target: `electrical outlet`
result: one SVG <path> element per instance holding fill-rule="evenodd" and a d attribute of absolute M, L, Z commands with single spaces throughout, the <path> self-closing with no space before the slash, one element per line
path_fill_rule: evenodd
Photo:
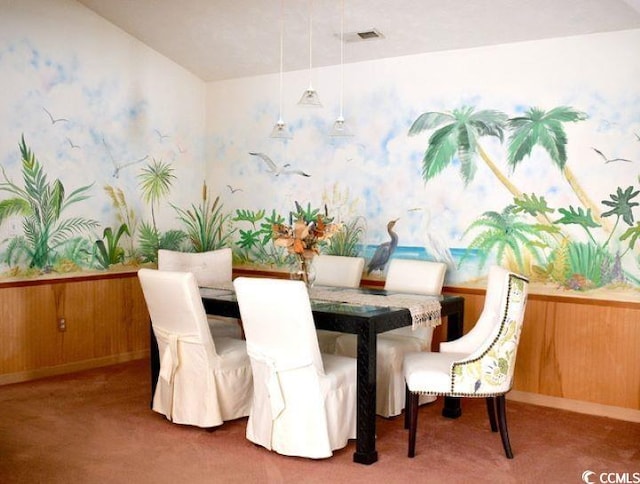
<path fill-rule="evenodd" d="M 58 330 L 61 332 L 65 332 L 66 330 L 66 322 L 65 318 L 62 318 L 62 317 L 58 319 Z"/>

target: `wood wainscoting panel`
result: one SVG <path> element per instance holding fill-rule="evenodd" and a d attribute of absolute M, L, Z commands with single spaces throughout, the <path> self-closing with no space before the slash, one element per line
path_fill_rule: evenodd
<path fill-rule="evenodd" d="M 632 302 L 608 301 L 583 297 L 570 297 L 543 295 L 530 292 L 527 305 L 521 339 L 518 352 L 513 389 L 521 394 L 539 395 L 553 401 L 558 398 L 571 402 L 579 401 L 594 408 L 616 408 L 640 411 L 640 358 L 637 353 L 640 346 L 640 303 Z M 445 291 L 462 295 L 465 299 L 465 334 L 475 325 L 484 303 L 484 290 L 446 287 Z M 432 348 L 437 351 L 437 341 Z"/>
<path fill-rule="evenodd" d="M 49 281 L 36 281 L 32 284 L 1 284 L 0 290 L 0 384 L 30 379 L 80 368 L 84 369 L 106 364 L 146 356 L 149 349 L 149 317 L 136 272 L 132 272 L 98 277 L 63 278 Z M 64 320 L 64 331 L 60 327 L 60 320 Z"/>
<path fill-rule="evenodd" d="M 601 404 L 640 409 L 640 360 L 638 353 L 640 338 L 640 326 L 639 311 L 624 307 L 618 307 L 565 303 L 552 303 L 555 305 L 554 316 L 556 351 L 561 377 L 561 393 L 557 395 L 542 389 L 541 393 L 572 399 L 577 399 Z"/>

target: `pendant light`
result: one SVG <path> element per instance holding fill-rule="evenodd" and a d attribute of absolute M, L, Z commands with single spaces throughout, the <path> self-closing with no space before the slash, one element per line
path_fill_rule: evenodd
<path fill-rule="evenodd" d="M 273 128 L 270 136 L 273 138 L 284 139 L 291 139 L 292 136 L 286 124 L 283 120 L 282 113 L 283 115 L 283 65 L 284 43 L 284 0 L 281 0 L 280 5 L 280 66 L 279 89 L 279 116 L 277 121 Z"/>
<path fill-rule="evenodd" d="M 340 107 L 339 115 L 336 119 L 330 132 L 329 131 L 329 136 L 334 137 L 343 137 L 352 136 L 352 132 L 346 124 L 343 114 L 344 75 L 344 0 L 341 0 L 341 19 L 340 42 L 340 90 L 339 109 Z"/>
<path fill-rule="evenodd" d="M 312 61 L 313 57 L 312 53 L 313 43 L 313 0 L 309 0 L 309 87 L 304 92 L 298 103 L 298 105 L 310 107 L 322 107 L 317 91 L 312 87 L 312 76 L 313 66 Z"/>

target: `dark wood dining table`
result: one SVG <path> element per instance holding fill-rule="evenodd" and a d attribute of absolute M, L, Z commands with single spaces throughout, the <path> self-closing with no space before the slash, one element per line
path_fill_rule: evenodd
<path fill-rule="evenodd" d="M 311 300 L 314 320 L 317 329 L 333 330 L 357 335 L 357 414 L 356 447 L 353 457 L 354 462 L 365 464 L 372 464 L 378 460 L 378 453 L 376 449 L 376 371 L 377 335 L 393 329 L 413 325 L 410 311 L 406 308 L 371 306 Z M 240 318 L 239 308 L 234 292 L 230 290 L 201 288 L 202 300 L 207 314 Z M 464 297 L 456 295 L 440 295 L 441 317 L 447 317 L 446 334 L 447 342 L 463 335 Z M 151 371 L 152 399 L 159 372 L 159 359 L 158 350 L 153 331 L 151 331 Z M 461 415 L 460 403 L 458 398 L 445 398 L 442 416 L 456 418 Z M 385 295 L 390 293 L 381 289 L 371 289 L 361 288 L 357 290 L 367 294 Z"/>

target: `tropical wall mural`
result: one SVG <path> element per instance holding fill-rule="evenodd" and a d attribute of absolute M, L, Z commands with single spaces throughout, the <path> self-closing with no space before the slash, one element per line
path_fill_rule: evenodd
<path fill-rule="evenodd" d="M 230 245 L 237 267 L 290 271 L 292 255 L 273 240 L 298 221 L 314 227 L 337 226 L 341 229 L 318 241 L 318 251 L 366 257 L 366 278 L 383 280 L 390 257 L 442 260 L 448 264 L 447 285 L 481 284 L 490 264 L 502 264 L 529 276 L 542 290 L 570 294 L 604 294 L 605 298 L 638 299 L 640 291 L 640 63 L 632 47 L 640 41 L 638 30 L 397 58 L 345 65 L 344 114 L 355 135 L 335 139 L 326 135 L 337 113 L 340 84 L 338 66 L 317 69 L 315 85 L 325 104 L 321 110 L 303 109 L 294 105 L 308 82 L 308 72 L 285 73 L 284 114 L 294 137 L 287 141 L 268 137 L 278 115 L 278 75 L 269 75 L 206 84 L 72 1 L 57 0 L 34 14 L 27 0 L 0 18 L 0 123 L 0 279 L 82 271 L 100 271 L 155 262 L 158 248 L 200 252 Z M 55 25 L 74 25 L 60 36 Z"/>

